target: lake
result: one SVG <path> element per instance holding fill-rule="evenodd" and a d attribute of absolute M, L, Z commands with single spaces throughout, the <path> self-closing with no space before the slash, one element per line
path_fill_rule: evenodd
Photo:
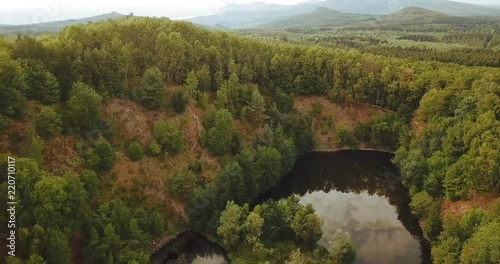
<path fill-rule="evenodd" d="M 349 233 L 353 243 L 357 250 L 356 264 L 404 264 L 432 263 L 430 255 L 430 245 L 425 238 L 416 218 L 411 213 L 409 206 L 410 198 L 406 189 L 401 183 L 398 171 L 391 161 L 394 154 L 376 151 L 353 151 L 348 150 L 335 152 L 316 152 L 306 155 L 297 161 L 292 171 L 282 178 L 281 183 L 258 197 L 255 205 L 271 199 L 278 200 L 295 194 L 299 196 L 302 204 L 311 203 L 324 222 L 322 239 L 318 243 L 328 249 L 328 242 L 336 231 L 340 229 Z M 187 231 L 179 235 L 152 256 L 152 263 L 211 263 L 216 264 L 225 263 L 226 255 L 224 249 L 208 240 L 201 235 L 192 231 Z"/>
<path fill-rule="evenodd" d="M 356 263 L 360 264 L 397 263 L 431 263 L 430 254 L 430 245 L 424 238 L 417 220 L 411 213 L 409 206 L 410 199 L 406 190 L 400 181 L 400 177 L 396 168 L 391 161 L 393 154 L 375 151 L 353 151 L 348 150 L 335 152 L 316 152 L 305 156 L 297 161 L 292 171 L 284 177 L 280 185 L 273 188 L 259 197 L 257 201 L 262 202 L 269 199 L 277 200 L 295 194 L 299 196 L 302 204 L 311 203 L 324 222 L 323 229 L 323 236 L 319 243 L 328 248 L 328 242 L 336 231 L 340 229 L 349 233 L 358 253 Z"/>

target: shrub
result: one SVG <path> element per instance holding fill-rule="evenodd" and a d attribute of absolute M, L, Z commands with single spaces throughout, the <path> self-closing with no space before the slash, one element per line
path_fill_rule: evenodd
<path fill-rule="evenodd" d="M 31 144 L 29 153 L 29 157 L 33 159 L 37 162 L 39 166 L 41 166 L 43 162 L 43 156 L 42 152 L 45 147 L 45 143 L 43 139 L 37 135 L 36 135 L 31 138 Z"/>
<path fill-rule="evenodd" d="M 334 263 L 345 264 L 349 264 L 354 262 L 356 258 L 357 253 L 355 248 L 351 242 L 351 238 L 350 234 L 339 229 L 334 234 L 330 243 L 329 253 Z"/>
<path fill-rule="evenodd" d="M 354 133 L 357 140 L 361 141 L 366 142 L 370 141 L 371 129 L 371 128 L 370 124 L 360 123 L 356 125 Z"/>
<path fill-rule="evenodd" d="M 84 131 L 91 130 L 97 127 L 97 126 L 101 120 L 101 114 L 100 109 L 102 101 L 102 98 L 94 89 L 87 85 L 80 82 L 74 84 L 69 94 L 70 98 L 67 102 L 67 111 L 66 120 L 71 129 L 78 131 Z"/>
<path fill-rule="evenodd" d="M 209 97 L 207 93 L 200 93 L 200 94 L 197 101 L 200 108 L 204 109 L 208 106 L 209 102 Z"/>
<path fill-rule="evenodd" d="M 169 182 L 168 189 L 171 194 L 176 198 L 181 199 L 186 199 L 190 197 L 192 193 L 196 186 L 197 178 L 195 174 L 191 171 L 187 169 L 183 169 L 173 174 L 173 175 Z"/>
<path fill-rule="evenodd" d="M 425 192 L 420 192 L 413 196 L 410 204 L 413 214 L 420 218 L 424 218 L 428 216 L 429 214 L 429 209 L 431 209 L 433 203 L 434 203 L 433 199 L 428 193 L 424 191 Z"/>
<path fill-rule="evenodd" d="M 345 146 L 349 146 L 349 147 L 353 146 L 355 142 L 354 141 L 349 130 L 346 126 L 341 126 L 336 130 L 335 134 L 336 138 L 338 144 Z"/>
<path fill-rule="evenodd" d="M 23 62 L 23 66 L 25 70 L 26 74 L 26 83 L 28 87 L 27 93 L 29 97 L 38 100 L 42 103 L 47 105 L 57 103 L 60 99 L 60 87 L 58 82 L 55 76 L 48 71 L 43 63 L 39 60 L 25 59 Z"/>
<path fill-rule="evenodd" d="M 83 170 L 80 176 L 82 182 L 85 189 L 88 193 L 90 197 L 91 198 L 98 194 L 99 192 L 99 178 L 95 172 L 90 170 Z"/>
<path fill-rule="evenodd" d="M 422 228 L 424 235 L 425 238 L 430 241 L 433 242 L 437 241 L 438 237 L 439 236 L 443 229 L 443 225 L 441 215 L 441 206 L 439 202 L 435 202 L 429 209 L 428 211 L 428 215 L 424 221 Z"/>
<path fill-rule="evenodd" d="M 322 120 L 324 121 L 321 128 L 321 134 L 323 135 L 327 135 L 332 128 L 333 126 L 333 117 L 332 115 L 328 115 L 327 117 Z"/>
<path fill-rule="evenodd" d="M 175 92 L 172 97 L 172 105 L 175 112 L 179 114 L 183 113 L 185 110 L 186 101 L 184 97 L 184 93 L 181 91 L 177 91 L 179 92 Z"/>
<path fill-rule="evenodd" d="M 198 160 L 192 161 L 189 165 L 188 169 L 194 173 L 197 174 L 201 174 L 203 170 L 203 168 L 202 163 Z"/>
<path fill-rule="evenodd" d="M 206 142 L 210 150 L 214 155 L 219 156 L 225 155 L 227 153 L 232 149 L 233 134 L 235 130 L 235 127 L 231 113 L 225 109 L 217 111 L 214 122 L 214 126 L 209 129 L 207 133 Z"/>
<path fill-rule="evenodd" d="M 138 141 L 136 140 L 129 145 L 128 150 L 128 154 L 129 158 L 133 161 L 137 161 L 143 158 L 143 151 L 142 147 Z"/>
<path fill-rule="evenodd" d="M 161 150 L 161 145 L 158 144 L 156 140 L 153 139 L 149 145 L 149 148 L 151 152 L 151 154 L 156 156 L 156 155 L 160 154 Z"/>
<path fill-rule="evenodd" d="M 35 124 L 36 129 L 39 135 L 46 138 L 54 136 L 59 134 L 62 130 L 62 124 L 63 124 L 61 115 L 56 111 L 54 107 L 50 106 L 42 106 L 39 114 Z"/>
<path fill-rule="evenodd" d="M 160 108 L 163 102 L 165 97 L 164 82 L 164 76 L 161 72 L 157 67 L 152 67 L 145 71 L 142 81 L 140 85 L 135 92 L 135 96 L 142 106 L 146 108 L 151 110 L 155 110 Z"/>
<path fill-rule="evenodd" d="M 213 104 L 211 104 L 210 103 L 204 112 L 202 120 L 202 124 L 205 129 L 207 129 L 207 130 L 215 125 L 215 119 L 217 114 L 217 110 Z"/>
<path fill-rule="evenodd" d="M 312 105 L 312 112 L 311 112 L 314 117 L 315 117 L 319 116 L 322 112 L 323 108 L 322 104 L 319 102 L 314 102 Z"/>
<path fill-rule="evenodd" d="M 116 160 L 116 155 L 112 147 L 107 140 L 101 137 L 97 141 L 94 147 L 87 150 L 84 155 L 85 161 L 88 167 L 93 170 L 100 173 L 105 173 L 111 170 Z"/>
<path fill-rule="evenodd" d="M 157 122 L 154 126 L 154 135 L 159 144 L 165 147 L 169 150 L 177 153 L 183 151 L 184 147 L 184 138 L 182 133 L 178 127 L 172 122 L 168 120 L 162 120 Z"/>

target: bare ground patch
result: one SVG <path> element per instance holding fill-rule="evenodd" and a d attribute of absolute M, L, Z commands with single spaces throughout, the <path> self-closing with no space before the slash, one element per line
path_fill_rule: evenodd
<path fill-rule="evenodd" d="M 453 215 L 459 217 L 464 213 L 470 210 L 477 209 L 482 209 L 487 211 L 490 210 L 495 200 L 500 198 L 500 194 L 490 194 L 486 195 L 479 195 L 475 196 L 468 200 L 458 201 L 454 202 L 447 199 L 443 202 L 442 209 L 442 216 Z"/>
<path fill-rule="evenodd" d="M 185 203 L 177 200 L 168 193 L 167 188 L 170 179 L 175 172 L 194 162 L 201 162 L 203 169 L 201 177 L 210 182 L 220 170 L 220 160 L 210 155 L 206 149 L 202 148 L 200 141 L 203 130 L 201 122 L 203 111 L 195 106 L 195 102 L 191 101 L 186 104 L 186 110 L 181 114 L 176 114 L 169 108 L 165 108 L 160 111 L 148 111 L 137 104 L 128 100 L 114 99 L 107 102 L 103 108 L 103 113 L 113 120 L 120 129 L 118 137 L 124 144 L 136 138 L 146 150 L 154 137 L 153 132 L 154 123 L 160 120 L 166 119 L 170 120 L 179 126 L 185 139 L 185 150 L 177 154 L 171 154 L 166 158 L 162 156 L 156 157 L 146 156 L 138 162 L 132 162 L 125 153 L 117 153 L 118 159 L 110 174 L 115 175 L 113 187 L 113 192 L 120 190 L 125 190 L 143 199 L 145 203 L 162 208 L 176 216 L 185 217 L 184 209 Z M 167 87 L 167 93 L 171 93 L 180 87 Z"/>
<path fill-rule="evenodd" d="M 345 126 L 353 133 L 357 124 L 370 122 L 374 117 L 382 116 L 388 112 L 385 110 L 378 107 L 367 104 L 340 104 L 330 102 L 326 97 L 320 96 L 308 96 L 310 97 L 298 96 L 295 101 L 295 108 L 300 111 L 311 112 L 313 109 L 315 104 L 321 105 L 321 113 L 315 117 L 315 130 L 316 150 L 334 150 L 343 148 L 336 143 L 335 134 L 335 129 L 341 126 Z M 325 120 L 330 117 L 332 121 L 332 126 L 328 127 Z M 368 147 L 364 144 L 359 147 L 363 149 Z"/>
<path fill-rule="evenodd" d="M 81 157 L 75 148 L 76 144 L 78 140 L 78 136 L 72 135 L 70 136 L 57 136 L 45 141 L 45 147 L 43 153 L 44 164 L 43 165 L 43 169 L 47 171 L 57 175 L 61 175 L 68 171 L 72 171 L 75 172 L 79 166 L 79 162 Z"/>
<path fill-rule="evenodd" d="M 102 109 L 103 115 L 112 122 L 116 122 L 119 129 L 118 136 L 122 140 L 128 142 L 137 139 L 143 147 L 147 146 L 153 138 L 152 131 L 150 123 L 151 119 L 155 119 L 155 113 L 149 113 L 136 103 L 129 100 L 119 99 L 111 99 L 105 103 Z"/>

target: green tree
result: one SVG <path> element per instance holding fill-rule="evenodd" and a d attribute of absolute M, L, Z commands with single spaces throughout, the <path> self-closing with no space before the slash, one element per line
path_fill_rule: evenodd
<path fill-rule="evenodd" d="M 182 152 L 184 150 L 185 144 L 184 136 L 180 130 L 172 121 L 168 120 L 161 120 L 154 124 L 154 136 L 158 143 L 167 148 L 167 150 L 172 151 L 176 153 Z"/>
<path fill-rule="evenodd" d="M 46 68 L 42 61 L 36 60 L 28 59 L 23 61 L 23 66 L 25 70 L 26 74 L 26 84 L 28 87 L 27 93 L 29 97 L 38 100 L 44 104 L 52 104 L 57 103 L 60 99 L 60 89 L 59 84 L 55 76 L 50 73 Z"/>
<path fill-rule="evenodd" d="M 29 259 L 27 260 L 26 264 L 47 264 L 47 263 L 40 255 L 36 254 L 31 254 Z"/>
<path fill-rule="evenodd" d="M 25 95 L 26 86 L 23 72 L 20 64 L 14 60 L 11 59 L 8 53 L 0 50 L 0 114 L 7 117 L 19 117 L 24 116 L 27 102 Z"/>
<path fill-rule="evenodd" d="M 220 225 L 217 230 L 217 234 L 222 238 L 222 243 L 225 248 L 232 249 L 241 243 L 240 237 L 245 219 L 247 218 L 248 210 L 248 205 L 241 207 L 233 202 L 228 202 L 224 211 L 221 213 L 219 223 L 220 221 Z"/>
<path fill-rule="evenodd" d="M 498 239 L 500 236 L 500 222 L 497 218 L 496 221 L 486 224 L 480 227 L 476 233 L 466 242 L 462 249 L 460 258 L 460 262 L 466 264 L 487 263 L 491 263 L 491 264 L 500 262 L 500 240 Z"/>
<path fill-rule="evenodd" d="M 36 135 L 31 138 L 30 150 L 29 153 L 29 157 L 36 161 L 40 167 L 43 163 L 43 151 L 45 147 L 45 142 L 40 136 Z"/>
<path fill-rule="evenodd" d="M 200 90 L 198 89 L 199 83 L 198 79 L 194 71 L 192 71 L 188 73 L 188 74 L 184 84 L 184 88 L 188 91 L 189 95 L 196 100 L 197 100 L 200 93 Z"/>
<path fill-rule="evenodd" d="M 97 128 L 99 123 L 101 122 L 101 114 L 100 110 L 102 101 L 102 97 L 93 89 L 89 86 L 80 82 L 74 83 L 69 95 L 69 99 L 67 103 L 66 121 L 70 128 L 79 131 L 88 131 Z"/>
<path fill-rule="evenodd" d="M 197 85 L 199 88 L 199 90 L 205 92 L 210 90 L 212 83 L 211 85 L 212 80 L 210 74 L 210 70 L 208 66 L 204 64 L 201 69 L 199 69 L 196 73 L 197 80 L 199 81 L 198 85 Z"/>
<path fill-rule="evenodd" d="M 335 233 L 332 238 L 330 242 L 330 246 L 329 251 L 330 255 L 333 260 L 333 263 L 344 264 L 349 264 L 354 262 L 356 258 L 356 250 L 352 244 L 350 234 L 339 229 Z"/>
<path fill-rule="evenodd" d="M 187 199 L 191 197 L 191 195 L 196 187 L 197 182 L 197 178 L 195 174 L 191 171 L 185 168 L 181 170 L 174 173 L 168 184 L 169 193 L 173 195 L 173 197 L 181 199 Z"/>
<path fill-rule="evenodd" d="M 62 116 L 56 111 L 55 107 L 51 106 L 42 106 L 41 108 L 35 124 L 36 129 L 39 135 L 46 138 L 58 135 L 62 132 L 62 124 L 63 126 Z"/>
<path fill-rule="evenodd" d="M 262 234 L 262 227 L 264 223 L 264 219 L 257 213 L 255 212 L 251 212 L 247 217 L 243 225 L 243 228 L 247 243 L 254 248 L 257 247 L 260 242 L 260 238 Z"/>
<path fill-rule="evenodd" d="M 357 140 L 361 141 L 366 142 L 370 141 L 371 130 L 371 126 L 368 124 L 362 123 L 360 123 L 356 125 L 355 130 L 355 136 Z"/>
<path fill-rule="evenodd" d="M 159 145 L 155 139 L 153 139 L 149 145 L 149 148 L 151 152 L 151 154 L 156 156 L 156 155 L 160 154 L 161 150 L 161 146 Z"/>
<path fill-rule="evenodd" d="M 314 209 L 311 204 L 305 206 L 300 208 L 296 213 L 291 224 L 291 226 L 295 233 L 300 243 L 304 246 L 308 248 L 313 248 L 316 243 L 318 242 L 322 235 L 322 230 L 323 220 L 316 215 Z"/>
<path fill-rule="evenodd" d="M 455 263 L 459 263 L 460 252 L 461 248 L 461 244 L 459 238 L 455 237 L 448 237 L 439 242 L 440 244 L 432 248 L 433 263 L 444 263 L 448 264 Z"/>
<path fill-rule="evenodd" d="M 238 204 L 242 204 L 243 202 L 247 201 L 245 183 L 243 179 L 244 173 L 241 167 L 237 162 L 234 161 L 229 163 L 225 166 L 220 174 L 217 178 L 215 182 L 216 190 L 217 197 L 220 205 L 224 206 L 228 201 L 233 201 Z"/>
<path fill-rule="evenodd" d="M 352 139 L 351 133 L 347 127 L 345 126 L 341 126 L 336 130 L 335 135 L 336 139 L 338 144 L 345 146 L 353 147 L 355 143 L 353 137 Z"/>
<path fill-rule="evenodd" d="M 81 212 L 85 198 L 85 195 L 83 191 L 83 186 L 76 186 L 81 189 L 74 189 L 70 182 L 64 178 L 53 176 L 45 176 L 35 184 L 32 197 L 33 201 L 33 215 L 37 223 L 48 228 L 53 228 L 59 230 L 64 230 L 65 227 L 72 231 L 80 220 Z"/>
<path fill-rule="evenodd" d="M 254 89 L 251 96 L 250 100 L 249 105 L 244 108 L 246 112 L 246 116 L 248 121 L 252 122 L 254 124 L 259 124 L 262 120 L 264 116 L 265 108 L 265 102 L 264 98 L 260 93 L 258 89 Z"/>
<path fill-rule="evenodd" d="M 136 89 L 135 94 L 137 99 L 143 107 L 151 110 L 155 110 L 159 109 L 162 105 L 165 99 L 164 76 L 158 68 L 159 67 L 151 67 L 145 71 L 140 85 Z"/>
<path fill-rule="evenodd" d="M 235 131 L 235 127 L 231 113 L 227 109 L 222 109 L 216 112 L 213 126 L 208 130 L 206 137 L 206 141 L 207 145 L 213 154 L 217 156 L 221 156 L 228 153 L 231 149 L 232 145 L 232 141 L 233 135 Z"/>
<path fill-rule="evenodd" d="M 88 170 L 83 170 L 80 175 L 80 177 L 82 184 L 89 196 L 89 198 L 93 198 L 95 196 L 99 193 L 100 184 L 100 180 L 98 176 L 94 171 Z"/>
<path fill-rule="evenodd" d="M 175 112 L 179 114 L 183 113 L 185 110 L 186 100 L 183 92 L 182 91 L 178 91 L 174 93 L 172 97 L 172 105 Z"/>
<path fill-rule="evenodd" d="M 430 196 L 427 192 L 423 191 L 425 192 L 420 192 L 413 196 L 410 204 L 413 214 L 422 219 L 425 219 L 428 215 L 429 217 L 429 209 L 431 209 L 434 203 L 434 198 Z"/>
<path fill-rule="evenodd" d="M 115 152 L 113 148 L 105 138 L 100 137 L 96 142 L 94 147 L 88 149 L 84 154 L 85 161 L 88 167 L 97 172 L 101 173 L 105 173 L 111 170 L 116 160 L 116 156 Z"/>
<path fill-rule="evenodd" d="M 69 236 L 55 228 L 48 228 L 46 231 L 46 239 L 43 246 L 46 249 L 42 251 L 46 252 L 44 258 L 48 263 L 71 263 L 71 249 L 69 241 Z"/>
<path fill-rule="evenodd" d="M 424 221 L 423 220 L 422 229 L 423 233 L 424 231 L 424 236 L 427 240 L 431 241 L 435 241 L 437 240 L 440 233 L 442 232 L 443 228 L 443 224 L 441 216 L 441 206 L 440 202 L 435 202 L 432 206 L 432 207 L 428 209 L 428 215 Z"/>
<path fill-rule="evenodd" d="M 279 183 L 283 172 L 282 163 L 281 159 L 282 159 L 281 155 L 275 148 L 267 147 L 261 147 L 257 149 L 256 156 L 256 168 L 258 172 L 259 177 L 257 179 L 257 183 L 261 191 L 266 189 Z"/>
<path fill-rule="evenodd" d="M 142 159 L 143 155 L 143 149 L 140 143 L 136 140 L 129 145 L 129 146 L 127 150 L 129 158 L 133 161 L 138 161 Z"/>

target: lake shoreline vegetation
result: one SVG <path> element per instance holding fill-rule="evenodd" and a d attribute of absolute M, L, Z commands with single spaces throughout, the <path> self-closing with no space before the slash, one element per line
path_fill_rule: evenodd
<path fill-rule="evenodd" d="M 408 56 L 389 54 L 371 46 L 372 51 L 304 42 L 280 41 L 244 36 L 229 32 L 207 30 L 188 22 L 159 18 L 126 16 L 111 20 L 69 26 L 57 33 L 0 38 L 0 170 L 6 171 L 8 156 L 16 156 L 18 204 L 18 256 L 5 259 L 8 264 L 77 263 L 149 263 L 153 244 L 184 230 L 193 230 L 223 247 L 232 263 L 353 263 L 357 254 L 348 234 L 340 231 L 332 237 L 329 249 L 317 244 L 322 235 L 322 222 L 311 205 L 302 205 L 295 196 L 250 207 L 258 196 L 278 184 L 299 158 L 313 151 L 351 149 L 387 151 L 395 154 L 393 161 L 400 171 L 403 184 L 410 191 L 412 212 L 419 219 L 425 238 L 431 243 L 433 263 L 500 263 L 500 152 L 500 72 L 488 57 L 478 57 L 476 62 L 420 58 L 417 51 Z M 447 214 L 449 208 L 484 196 L 490 197 L 482 208 Z M 410 35 L 398 41 L 417 39 L 431 42 L 433 38 Z M 6 233 L 6 216 L 2 215 L 0 233 Z M 8 184 L 2 179 L 0 186 L 5 194 Z M 462 36 L 444 40 L 459 42 Z"/>

